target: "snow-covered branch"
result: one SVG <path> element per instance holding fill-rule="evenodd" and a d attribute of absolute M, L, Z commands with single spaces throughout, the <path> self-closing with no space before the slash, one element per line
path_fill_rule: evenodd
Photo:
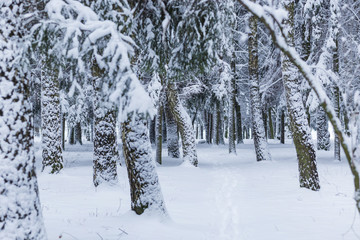
<path fill-rule="evenodd" d="M 91 72 L 91 65 L 96 64 L 103 72 L 101 77 L 102 81 L 103 94 L 105 98 L 121 106 L 121 115 L 126 117 L 127 113 L 134 111 L 138 111 L 144 113 L 154 113 L 152 103 L 141 84 L 132 70 L 130 61 L 130 57 L 133 53 L 135 44 L 131 38 L 119 32 L 117 24 L 108 20 L 100 20 L 98 16 L 92 9 L 81 4 L 80 2 L 72 0 L 51 0 L 46 6 L 46 11 L 48 15 L 48 19 L 34 29 L 40 39 L 49 38 L 55 38 L 56 40 L 46 54 L 52 58 L 65 59 L 69 59 L 77 64 L 74 68 L 76 73 L 85 76 Z M 39 48 L 47 48 L 39 44 Z M 54 34 L 51 36 L 46 36 L 46 34 Z"/>

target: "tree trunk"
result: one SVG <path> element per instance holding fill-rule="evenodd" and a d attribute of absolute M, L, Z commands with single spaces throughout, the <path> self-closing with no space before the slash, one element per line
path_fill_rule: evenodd
<path fill-rule="evenodd" d="M 316 191 L 320 189 L 319 179 L 317 170 L 316 155 L 311 136 L 310 128 L 308 124 L 307 115 L 303 104 L 301 90 L 300 91 L 301 82 L 296 67 L 291 62 L 288 57 L 282 54 L 282 60 L 283 82 L 285 89 L 290 125 L 297 154 L 299 169 L 299 175 L 300 187 L 304 187 Z M 289 12 L 289 16 L 285 23 L 285 27 L 288 33 L 289 39 L 287 39 L 289 45 L 294 47 L 294 22 L 295 2 L 292 0 L 285 1 L 284 8 Z"/>
<path fill-rule="evenodd" d="M 242 125 L 241 112 L 240 103 L 239 105 L 236 101 L 236 125 L 237 137 L 237 141 L 238 145 L 240 142 L 242 145 L 243 141 L 243 136 Z"/>
<path fill-rule="evenodd" d="M 75 129 L 74 127 L 70 127 L 70 131 L 69 135 L 68 139 L 69 137 L 69 143 L 70 145 L 74 145 L 75 143 Z"/>
<path fill-rule="evenodd" d="M 235 153 L 236 155 L 236 127 L 235 118 L 236 98 L 236 82 L 235 75 L 236 71 L 234 55 L 231 64 L 231 68 L 233 75 L 229 84 L 229 135 L 229 153 Z"/>
<path fill-rule="evenodd" d="M 151 152 L 151 146 L 148 135 L 148 130 L 146 124 L 146 118 L 142 115 L 137 115 L 134 117 L 130 117 L 128 121 L 122 123 L 122 132 L 123 150 L 127 169 L 130 188 L 131 202 L 131 209 L 139 215 L 143 213 L 146 210 L 154 211 L 167 216 L 167 214 L 161 190 L 154 160 L 153 160 Z"/>
<path fill-rule="evenodd" d="M 216 111 L 214 115 L 215 119 L 214 120 L 214 142 L 217 146 L 218 145 L 221 143 L 222 132 L 221 125 L 221 112 L 220 101 L 218 100 L 216 100 Z"/>
<path fill-rule="evenodd" d="M 172 157 L 173 158 L 178 158 L 180 157 L 179 144 L 178 132 L 176 123 L 174 118 L 172 115 L 168 104 L 166 104 L 165 109 L 166 118 L 167 124 L 167 140 L 168 156 Z"/>
<path fill-rule="evenodd" d="M 340 119 L 340 99 L 339 88 L 337 87 L 335 87 L 334 92 L 334 105 L 336 114 L 339 119 Z M 336 133 L 335 135 L 334 144 L 334 156 L 335 160 L 341 161 L 340 142 L 339 137 Z"/>
<path fill-rule="evenodd" d="M 266 108 L 262 110 L 264 125 L 265 137 L 267 140 L 268 136 L 268 126 L 267 117 L 268 117 L 267 115 Z"/>
<path fill-rule="evenodd" d="M 268 109 L 269 125 L 269 139 L 274 139 L 274 127 L 273 125 L 272 114 L 270 106 Z"/>
<path fill-rule="evenodd" d="M 41 110 L 42 138 L 42 170 L 50 166 L 50 173 L 58 173 L 63 167 L 62 147 L 61 146 L 62 143 L 61 138 L 61 110 L 59 93 L 60 91 L 56 71 L 51 73 L 49 69 L 45 77 L 42 73 L 41 84 L 41 90 L 42 94 L 41 101 Z"/>
<path fill-rule="evenodd" d="M 339 75 L 339 57 L 338 38 L 339 38 L 338 34 L 338 29 L 335 29 L 339 26 L 333 26 L 335 36 L 333 36 L 333 39 L 335 43 L 335 47 L 333 50 L 333 70 L 335 74 Z M 336 116 L 340 119 L 340 93 L 339 88 L 335 85 L 334 92 L 334 104 Z M 335 160 L 341 161 L 340 142 L 339 136 L 336 133 L 335 135 L 334 144 L 334 154 Z M 337 6 L 332 5 L 331 7 L 332 15 L 338 16 L 336 14 Z M 335 23 L 338 23 L 338 19 L 336 18 L 333 25 L 338 25 Z M 348 124 L 345 123 L 345 129 L 346 127 L 348 132 Z M 348 122 L 347 119 L 345 119 L 345 122 Z M 347 116 L 345 113 L 345 118 L 347 118 Z"/>
<path fill-rule="evenodd" d="M 282 107 L 281 114 L 281 131 L 280 142 L 281 144 L 285 144 L 285 112 L 283 108 Z"/>
<path fill-rule="evenodd" d="M 264 122 L 262 116 L 261 104 L 259 88 L 258 63 L 258 43 L 257 24 L 257 20 L 255 16 L 251 16 L 249 20 L 250 33 L 248 34 L 249 68 L 250 99 L 251 106 L 252 122 L 252 134 L 254 141 L 255 148 L 257 161 L 271 160 L 271 157 L 266 139 L 265 134 Z"/>
<path fill-rule="evenodd" d="M 180 133 L 182 142 L 183 154 L 184 161 L 189 163 L 197 167 L 198 162 L 196 149 L 195 134 L 191 124 L 191 120 L 188 114 L 183 107 L 180 101 L 177 91 L 173 85 L 169 82 L 167 92 L 167 99 L 169 106 L 171 112 L 174 118 L 177 123 L 178 129 Z"/>
<path fill-rule="evenodd" d="M 159 104 L 157 111 L 156 120 L 156 162 L 160 164 L 162 164 L 162 151 L 163 133 L 163 106 Z"/>
<path fill-rule="evenodd" d="M 201 124 L 200 129 L 200 139 L 204 139 L 203 132 L 204 132 L 203 125 L 204 124 Z"/>
<path fill-rule="evenodd" d="M 204 112 L 204 117 L 205 127 L 206 141 L 209 145 L 211 143 L 210 132 L 209 119 L 209 115 L 207 111 L 205 109 Z"/>
<path fill-rule="evenodd" d="M 155 144 L 156 142 L 156 118 L 154 118 L 150 120 L 150 140 L 151 144 Z"/>
<path fill-rule="evenodd" d="M 75 137 L 76 145 L 78 142 L 81 146 L 82 144 L 82 134 L 81 123 L 79 122 L 77 122 L 75 126 Z"/>
<path fill-rule="evenodd" d="M 328 131 L 328 122 L 326 114 L 323 108 L 319 107 L 317 111 L 316 121 L 317 127 L 317 148 L 318 150 L 322 150 L 329 151 L 330 149 L 330 135 Z"/>
<path fill-rule="evenodd" d="M 163 113 L 162 114 L 163 119 L 162 120 L 162 142 L 165 143 L 167 142 L 167 126 L 166 122 L 167 124 L 166 116 L 164 112 L 164 109 L 162 109 Z"/>
<path fill-rule="evenodd" d="M 96 63 L 93 63 L 93 67 L 92 72 L 95 79 L 93 80 L 95 97 L 93 102 L 94 108 L 94 139 L 93 143 L 94 145 L 93 168 L 93 182 L 95 187 L 104 182 L 115 183 L 117 182 L 117 173 L 116 164 L 117 156 L 116 133 L 116 126 L 115 107 L 107 104 L 102 104 L 103 100 L 101 93 L 102 93 L 101 82 L 101 72 Z"/>
<path fill-rule="evenodd" d="M 61 119 L 62 123 L 61 134 L 62 150 L 63 151 L 65 151 L 65 132 L 66 122 L 64 114 L 62 114 L 62 118 Z"/>
<path fill-rule="evenodd" d="M 22 36 L 29 36 L 25 29 L 24 22 L 28 23 L 29 17 L 26 7 L 33 6 L 31 1 L 3 1 L 0 5 L 0 27 L 1 31 L 0 44 L 1 48 L 0 59 L 0 148 L 0 196 L 1 200 L 0 215 L 0 239 L 9 239 L 43 240 L 47 239 L 41 211 L 35 167 L 34 147 L 33 136 L 33 122 L 31 105 L 29 97 L 29 90 L 30 82 L 25 74 L 30 71 L 25 69 L 25 73 L 20 67 L 25 61 L 19 63 L 25 54 L 23 48 L 29 43 L 22 40 Z M 59 145 L 61 150 L 61 139 L 59 139 Z"/>

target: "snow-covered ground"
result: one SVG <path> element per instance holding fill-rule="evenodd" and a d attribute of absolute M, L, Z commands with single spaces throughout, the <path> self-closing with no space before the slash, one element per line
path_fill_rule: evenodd
<path fill-rule="evenodd" d="M 49 239 L 83 240 L 152 239 L 172 239 L 197 240 L 201 239 L 278 240 L 319 240 L 360 239 L 360 222 L 353 199 L 353 184 L 351 174 L 346 162 L 335 162 L 332 157 L 334 152 L 318 152 L 318 167 L 321 183 L 321 190 L 317 192 L 299 188 L 296 155 L 293 145 L 270 144 L 270 150 L 273 158 L 272 162 L 256 162 L 252 141 L 237 146 L 237 155 L 229 155 L 227 146 L 210 146 L 206 144 L 198 144 L 199 168 L 182 166 L 180 160 L 164 157 L 164 165 L 157 168 L 163 193 L 170 219 L 164 220 L 149 216 L 138 216 L 130 211 L 130 203 L 129 186 L 125 167 L 118 167 L 119 183 L 113 186 L 102 186 L 95 190 L 92 184 L 92 144 L 80 146 L 66 146 L 68 151 L 64 152 L 65 167 L 60 174 L 52 175 L 40 172 L 41 160 L 41 152 L 38 145 L 36 154 L 40 195 L 46 227 Z M 162 153 L 167 156 L 166 150 Z"/>

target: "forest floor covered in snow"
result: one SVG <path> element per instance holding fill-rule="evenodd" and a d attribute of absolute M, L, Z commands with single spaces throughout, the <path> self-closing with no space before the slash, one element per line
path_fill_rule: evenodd
<path fill-rule="evenodd" d="M 198 240 L 202 239 L 277 240 L 319 240 L 360 239 L 360 221 L 353 199 L 353 185 L 351 173 L 346 162 L 337 162 L 333 160 L 333 152 L 317 151 L 321 190 L 317 192 L 299 188 L 297 162 L 294 146 L 290 143 L 283 145 L 273 142 L 270 146 L 273 162 L 256 162 L 252 141 L 248 140 L 243 144 L 237 145 L 237 155 L 229 155 L 227 146 L 214 146 L 206 144 L 198 144 L 199 168 L 183 166 L 180 160 L 164 157 L 164 164 L 157 169 L 166 205 L 170 218 L 165 220 L 151 216 L 138 216 L 130 210 L 130 201 L 129 186 L 125 166 L 118 168 L 119 179 L 118 184 L 111 186 L 101 186 L 95 189 L 92 183 L 92 144 L 67 146 L 64 155 L 64 168 L 60 174 L 51 175 L 41 171 L 41 155 L 40 144 L 36 143 L 37 168 L 40 196 L 45 224 L 49 239 L 83 240 L 152 239 L 171 239 Z M 167 152 L 164 148 L 163 156 L 167 156 Z"/>

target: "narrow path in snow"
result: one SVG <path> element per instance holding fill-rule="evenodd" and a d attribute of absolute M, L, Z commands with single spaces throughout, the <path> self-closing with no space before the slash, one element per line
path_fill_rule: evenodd
<path fill-rule="evenodd" d="M 214 173 L 215 185 L 212 190 L 215 197 L 215 213 L 214 224 L 218 229 L 218 234 L 219 239 L 239 239 L 239 209 L 238 205 L 239 203 L 236 199 L 235 195 L 237 194 L 239 183 L 241 176 L 236 171 L 237 168 L 231 168 L 225 165 L 222 158 L 221 160 L 216 160 L 214 167 Z"/>

